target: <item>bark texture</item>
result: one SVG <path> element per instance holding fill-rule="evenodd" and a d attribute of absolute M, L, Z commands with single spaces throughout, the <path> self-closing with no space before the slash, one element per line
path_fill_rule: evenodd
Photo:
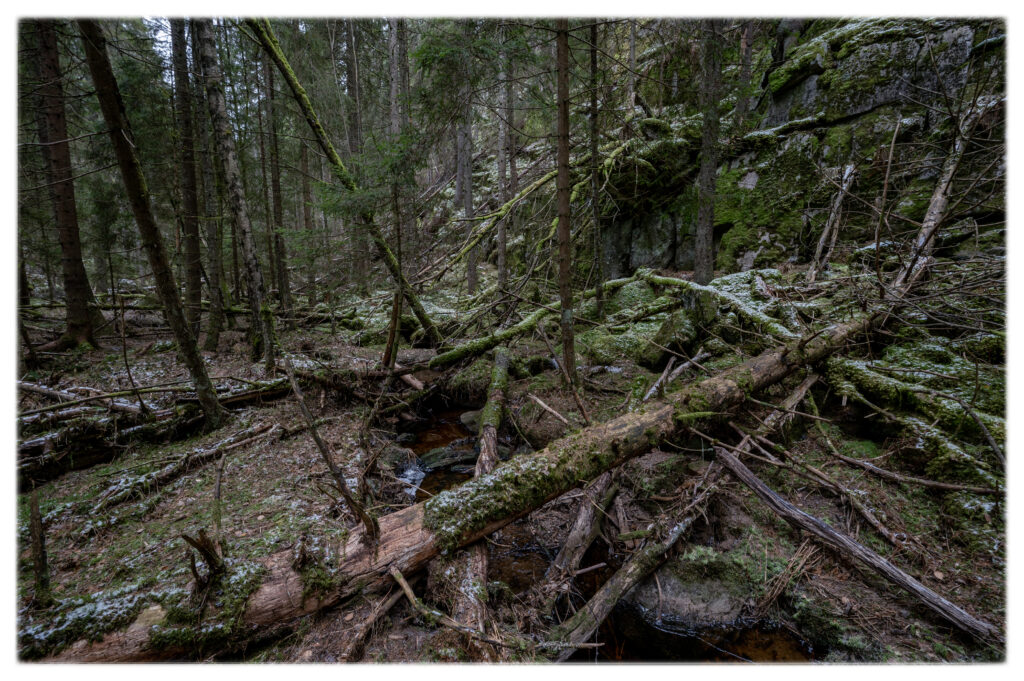
<path fill-rule="evenodd" d="M 59 56 L 55 21 L 39 19 L 36 23 L 39 73 L 40 78 L 39 97 L 41 108 L 39 119 L 39 135 L 47 162 L 47 176 L 61 251 L 61 266 L 67 303 L 66 316 L 66 330 L 56 345 L 56 349 L 75 346 L 81 343 L 96 345 L 89 304 L 93 296 L 83 261 L 72 173 L 72 165 L 64 102 L 63 80 Z"/>
<path fill-rule="evenodd" d="M 557 58 L 557 101 L 558 105 L 557 124 L 557 183 L 558 227 L 557 231 L 558 249 L 558 277 L 561 306 L 561 327 L 563 367 L 572 386 L 576 381 L 575 342 L 573 326 L 570 221 L 569 131 L 569 78 L 568 19 L 558 19 L 557 24 L 556 42 Z"/>
<path fill-rule="evenodd" d="M 181 219 L 185 260 L 185 316 L 194 337 L 199 337 L 202 296 L 202 272 L 200 246 L 196 173 L 192 112 L 192 98 L 186 52 L 185 21 L 181 19 L 171 19 L 172 58 L 174 78 L 174 92 L 175 120 L 178 132 L 179 166 L 182 214 Z"/>
<path fill-rule="evenodd" d="M 225 181 L 229 208 L 241 246 L 252 319 L 251 325 L 254 341 L 258 340 L 267 372 L 272 373 L 274 369 L 274 344 L 273 317 L 270 311 L 262 270 L 259 262 L 238 166 L 238 157 L 228 118 L 220 66 L 218 60 L 211 26 L 209 20 L 194 20 L 193 25 L 196 31 L 207 89 L 207 98 L 222 175 Z"/>

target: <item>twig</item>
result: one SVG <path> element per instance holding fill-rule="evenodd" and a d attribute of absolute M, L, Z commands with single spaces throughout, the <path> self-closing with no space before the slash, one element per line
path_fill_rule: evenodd
<path fill-rule="evenodd" d="M 367 537 L 375 542 L 379 534 L 379 527 L 376 519 L 368 514 L 362 504 L 355 499 L 348 487 L 343 472 L 336 466 L 331 450 L 327 444 L 321 437 L 311 413 L 305 403 L 304 397 L 298 384 L 288 355 L 284 355 L 284 364 L 300 409 L 307 422 L 314 440 L 339 490 L 353 514 L 361 520 L 366 528 Z"/>
<path fill-rule="evenodd" d="M 566 425 L 569 427 L 570 423 L 566 418 L 543 402 L 542 400 L 531 393 L 528 393 L 528 397 L 536 403 L 543 409 L 551 414 Z"/>

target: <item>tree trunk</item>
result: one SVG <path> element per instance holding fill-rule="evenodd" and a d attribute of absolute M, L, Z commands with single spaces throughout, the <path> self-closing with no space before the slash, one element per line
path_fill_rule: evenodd
<path fill-rule="evenodd" d="M 749 109 L 751 72 L 753 41 L 753 31 L 754 21 L 745 19 L 741 26 L 741 32 L 740 53 L 741 61 L 738 86 L 738 96 L 735 108 L 735 117 L 737 126 L 742 127 Z"/>
<path fill-rule="evenodd" d="M 39 135 L 47 161 L 47 176 L 61 250 L 61 264 L 66 300 L 66 329 L 53 349 L 73 347 L 85 343 L 95 346 L 93 315 L 88 308 L 93 296 L 83 261 L 72 173 L 72 165 L 64 104 L 63 77 L 60 66 L 55 21 L 39 19 L 36 23 L 38 52 L 40 115 Z"/>
<path fill-rule="evenodd" d="M 89 20 L 79 20 L 79 24 L 86 56 L 96 93 L 112 142 L 130 203 L 153 274 L 157 291 L 164 309 L 165 317 L 174 335 L 180 355 L 188 370 L 209 428 L 216 428 L 222 421 L 222 410 L 194 337 L 183 313 L 176 283 L 168 263 L 161 236 L 150 207 L 149 193 L 139 160 L 135 153 L 132 132 L 128 122 L 119 90 L 107 55 L 105 39 L 97 22 Z"/>
<path fill-rule="evenodd" d="M 601 287 L 605 277 L 604 271 L 603 240 L 600 218 L 599 185 L 598 124 L 598 32 L 597 28 L 598 22 L 594 17 L 590 32 L 590 86 L 591 90 L 590 107 L 590 137 L 589 141 L 591 168 L 591 211 L 593 242 L 593 263 L 596 286 L 599 292 L 596 301 L 596 314 L 598 319 L 604 319 L 604 300 Z"/>
<path fill-rule="evenodd" d="M 502 109 L 499 122 L 499 131 L 496 147 L 496 159 L 499 194 L 502 204 L 507 203 L 510 197 L 507 175 L 507 162 L 509 154 L 509 134 L 511 127 L 509 119 L 510 111 L 510 92 L 512 60 L 504 53 L 501 57 L 501 70 L 498 78 L 501 89 L 501 105 Z M 497 236 L 497 287 L 499 292 L 507 287 L 507 276 L 506 249 L 507 245 L 506 226 L 504 220 L 498 225 Z M 503 25 L 499 30 L 499 42 L 503 42 L 505 38 L 505 29 Z"/>
<path fill-rule="evenodd" d="M 473 193 L 472 173 L 473 159 L 472 126 L 473 108 L 469 74 L 465 73 L 464 78 L 463 102 L 462 139 L 461 159 L 463 182 L 463 216 L 466 221 L 466 234 L 468 239 L 472 234 L 474 222 Z M 475 294 L 478 286 L 478 265 L 479 249 L 475 246 L 470 249 L 467 259 L 467 292 L 470 296 Z M 472 30 L 470 22 L 466 22 L 463 27 L 467 34 Z"/>
<path fill-rule="evenodd" d="M 305 235 L 311 244 L 316 244 L 313 240 L 315 225 L 312 212 L 312 196 L 308 155 L 308 150 L 304 141 L 299 140 L 301 185 L 302 219 Z M 307 295 L 310 304 L 315 304 L 317 296 L 317 290 L 316 277 L 319 270 L 317 262 L 317 249 L 316 245 L 311 245 L 310 265 L 312 270 L 308 281 L 309 289 Z"/>
<path fill-rule="evenodd" d="M 271 231 L 274 259 L 281 311 L 286 316 L 290 313 L 292 306 L 290 286 L 287 268 L 287 256 L 283 233 L 283 207 L 281 185 L 280 152 L 277 117 L 274 102 L 274 80 L 272 66 L 269 59 L 266 59 L 266 97 L 267 125 L 269 132 L 272 210 L 272 227 Z"/>
<path fill-rule="evenodd" d="M 403 132 L 402 115 L 402 77 L 400 65 L 402 51 L 399 36 L 402 31 L 400 19 L 390 19 L 388 35 L 390 95 L 389 102 L 389 132 L 393 148 L 393 153 L 398 155 Z M 399 269 L 404 271 L 403 265 L 402 242 L 403 213 L 401 204 L 400 161 L 395 159 L 395 171 L 392 178 L 391 187 L 392 212 L 394 221 L 396 252 Z M 397 290 L 392 312 L 392 325 L 389 329 L 388 349 L 396 352 L 395 338 L 390 335 L 396 332 L 402 306 L 401 292 Z M 389 361 L 393 361 L 394 357 L 385 352 L 385 365 L 390 366 Z"/>
<path fill-rule="evenodd" d="M 335 177 L 349 191 L 356 189 L 355 181 L 342 162 L 319 120 L 305 92 L 288 63 L 267 21 L 247 20 L 247 24 L 253 29 L 264 48 L 275 62 L 287 82 L 305 118 L 332 167 Z M 437 347 L 442 340 L 436 326 L 427 314 L 416 294 L 402 272 L 398 262 L 371 215 L 364 217 L 365 226 L 391 274 L 424 330 L 426 343 L 432 347 Z"/>
<path fill-rule="evenodd" d="M 572 386 L 576 384 L 576 371 L 572 300 L 569 155 L 569 80 L 568 19 L 560 19 L 556 21 L 557 29 L 556 39 L 557 61 L 557 102 L 558 106 L 557 125 L 557 200 L 558 222 L 557 234 L 558 244 L 558 277 L 561 306 L 561 330 L 563 353 L 563 365 Z"/>
<path fill-rule="evenodd" d="M 718 32 L 720 21 L 712 19 L 702 20 L 704 61 L 703 80 L 700 90 L 700 100 L 703 117 L 703 126 L 701 146 L 701 162 L 698 181 L 698 212 L 695 239 L 695 269 L 693 279 L 700 284 L 707 284 L 713 277 L 714 262 L 713 241 L 715 186 L 718 161 L 718 142 L 719 128 L 718 95 L 721 66 L 721 48 Z"/>
<path fill-rule="evenodd" d="M 227 190 L 229 206 L 241 245 L 252 316 L 251 323 L 255 349 L 260 346 L 268 375 L 275 370 L 273 318 L 269 308 L 264 281 L 255 246 L 238 168 L 238 160 L 227 114 L 220 67 L 217 58 L 213 36 L 208 20 L 195 20 L 193 24 L 196 30 L 207 88 L 207 96 L 213 128 L 213 133 Z"/>
<path fill-rule="evenodd" d="M 278 288 L 276 279 L 277 267 L 273 236 L 273 217 L 270 193 L 270 183 L 268 179 L 267 162 L 268 157 L 264 121 L 264 110 L 262 106 L 257 106 L 257 137 L 259 141 L 260 175 L 263 205 L 264 230 L 267 258 L 267 285 L 270 290 L 268 297 Z M 266 73 L 271 67 L 268 60 L 260 60 Z M 244 178 L 244 167 L 241 172 Z"/>
<path fill-rule="evenodd" d="M 362 130 L 360 76 L 356 24 L 355 19 L 347 19 L 346 24 L 346 88 L 350 101 L 348 128 L 348 138 L 350 155 L 358 155 L 362 153 Z M 368 277 L 369 271 L 367 255 L 370 249 L 366 239 L 366 231 L 360 223 L 354 229 L 351 241 L 356 290 L 364 293 L 368 291 Z M 362 221 L 361 217 L 355 220 L 358 224 Z"/>
<path fill-rule="evenodd" d="M 171 19 L 172 59 L 173 64 L 175 117 L 178 130 L 179 165 L 185 264 L 185 311 L 186 319 L 194 337 L 199 338 L 202 297 L 202 268 L 201 264 L 196 175 L 192 114 L 192 100 L 186 51 L 185 24 L 184 19 Z"/>
<path fill-rule="evenodd" d="M 196 94 L 194 98 L 198 108 L 196 118 L 200 152 L 200 176 L 203 189 L 203 219 L 207 240 L 207 269 L 210 304 L 204 350 L 216 352 L 219 345 L 219 337 L 224 324 L 224 302 L 223 233 L 218 200 L 220 192 L 213 168 L 208 122 L 208 105 L 206 101 L 205 82 L 201 66 L 195 27 L 191 26 L 190 31 L 194 67 L 196 72 Z"/>

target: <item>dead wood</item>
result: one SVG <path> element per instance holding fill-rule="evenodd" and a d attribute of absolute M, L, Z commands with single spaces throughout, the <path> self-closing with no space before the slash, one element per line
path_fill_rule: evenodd
<path fill-rule="evenodd" d="M 285 356 L 284 361 L 290 383 L 298 404 L 310 430 L 314 440 L 334 480 L 337 489 L 344 499 L 350 511 L 363 523 L 370 541 L 375 541 L 379 531 L 376 518 L 369 515 L 361 502 L 357 500 L 348 487 L 343 473 L 335 462 L 333 453 L 329 445 L 322 439 L 316 426 L 315 421 L 305 402 L 303 394 L 296 379 L 290 360 Z"/>
<path fill-rule="evenodd" d="M 841 187 L 833 200 L 827 220 L 818 242 L 814 256 L 806 275 L 806 283 L 810 284 L 814 282 L 819 272 L 825 268 L 835 244 L 839 229 L 839 217 L 843 201 L 851 186 L 855 175 L 855 167 L 852 163 L 844 168 Z"/>
<path fill-rule="evenodd" d="M 558 661 L 566 661 L 581 644 L 589 640 L 620 599 L 630 590 L 650 575 L 663 561 L 667 553 L 689 530 L 696 519 L 701 516 L 712 493 L 717 489 L 715 484 L 720 472 L 719 466 L 712 464 L 705 471 L 704 479 L 694 492 L 694 497 L 681 516 L 671 527 L 663 540 L 649 543 L 634 553 L 626 563 L 599 589 L 597 593 L 566 622 L 549 631 L 548 639 L 568 644 L 557 656 Z"/>
<path fill-rule="evenodd" d="M 716 458 L 745 484 L 771 509 L 796 529 L 807 531 L 844 557 L 854 558 L 912 595 L 927 607 L 962 630 L 983 641 L 1001 640 L 998 631 L 993 625 L 976 618 L 928 588 L 868 548 L 834 529 L 817 518 L 800 510 L 770 489 L 731 453 L 726 448 L 716 447 Z"/>
<path fill-rule="evenodd" d="M 838 324 L 811 336 L 762 353 L 713 377 L 674 393 L 664 402 L 652 403 L 643 412 L 626 414 L 554 441 L 535 455 L 518 457 L 496 467 L 492 473 L 445 491 L 428 500 L 379 518 L 379 541 L 366 541 L 364 528 L 351 530 L 341 553 L 345 557 L 334 573 L 333 586 L 315 595 L 304 595 L 303 577 L 293 569 L 291 550 L 275 553 L 262 561 L 267 572 L 262 584 L 250 597 L 237 625 L 247 637 L 258 634 L 261 630 L 328 607 L 351 595 L 380 589 L 391 581 L 391 567 L 410 574 L 422 568 L 433 556 L 471 543 L 495 531 L 586 481 L 596 479 L 600 474 L 646 452 L 684 427 L 742 402 L 746 395 L 767 388 L 807 364 L 819 361 L 838 350 L 857 334 L 870 330 L 883 318 L 880 312 Z M 145 637 L 109 634 L 103 641 L 69 649 L 59 656 L 59 660 L 146 659 Z"/>
<path fill-rule="evenodd" d="M 383 617 L 406 595 L 402 588 L 395 588 L 378 603 L 358 626 L 355 634 L 339 657 L 343 660 L 352 663 L 358 662 L 362 659 L 366 643 L 370 636 L 377 622 Z"/>
<path fill-rule="evenodd" d="M 272 435 L 281 428 L 277 425 L 267 423 L 240 431 L 206 449 L 194 449 L 158 470 L 138 476 L 120 479 L 101 493 L 97 502 L 93 508 L 93 513 L 99 513 L 115 505 L 137 496 L 157 491 L 187 472 L 208 463 L 234 449 L 245 446 L 259 439 Z"/>
<path fill-rule="evenodd" d="M 454 581 L 456 586 L 455 601 L 452 612 L 454 618 L 480 633 L 487 632 L 491 618 L 487 607 L 488 549 L 485 542 L 479 541 L 455 554 L 456 567 Z M 499 347 L 494 354 L 494 365 L 488 392 L 488 398 L 480 417 L 480 452 L 475 469 L 475 476 L 480 477 L 490 473 L 499 462 L 497 434 L 505 407 L 505 393 L 508 382 L 509 352 L 505 347 Z M 471 645 L 471 650 L 483 660 L 494 661 L 498 659 L 499 651 L 487 646 Z"/>

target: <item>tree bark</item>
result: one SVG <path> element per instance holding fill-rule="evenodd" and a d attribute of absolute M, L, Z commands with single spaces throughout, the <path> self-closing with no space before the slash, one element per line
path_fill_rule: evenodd
<path fill-rule="evenodd" d="M 605 278 L 603 248 L 603 237 L 600 218 L 599 185 L 598 175 L 599 169 L 598 138 L 598 47 L 598 20 L 593 18 L 590 32 L 590 86 L 591 90 L 590 107 L 590 137 L 589 141 L 591 168 L 591 213 L 594 251 L 593 260 L 595 283 L 599 291 L 596 301 L 596 315 L 599 320 L 604 318 L 604 298 L 600 287 Z"/>
<path fill-rule="evenodd" d="M 281 312 L 287 315 L 292 307 L 290 285 L 287 268 L 287 252 L 282 232 L 283 228 L 283 208 L 281 184 L 280 151 L 277 116 L 275 110 L 274 78 L 272 66 L 268 57 L 266 64 L 266 80 L 265 84 L 267 121 L 269 136 L 269 149 L 272 208 L 272 229 L 271 229 L 274 263 L 281 307 Z"/>
<path fill-rule="evenodd" d="M 348 137 L 350 155 L 358 155 L 362 153 L 362 126 L 360 76 L 356 23 L 356 19 L 347 19 L 346 24 L 346 89 L 350 100 L 348 127 Z M 368 291 L 368 275 L 369 271 L 367 255 L 370 249 L 366 237 L 366 231 L 361 223 L 363 217 L 357 217 L 355 221 L 357 223 L 351 241 L 356 290 L 362 292 Z"/>
<path fill-rule="evenodd" d="M 210 304 L 204 350 L 214 352 L 218 350 L 220 334 L 225 321 L 224 306 L 225 283 L 223 261 L 223 233 L 218 200 L 220 193 L 213 167 L 208 124 L 208 104 L 206 100 L 205 81 L 199 57 L 199 49 L 195 26 L 190 26 L 193 59 L 196 75 L 195 93 L 194 99 L 197 105 L 197 133 L 199 142 L 200 176 L 203 192 L 203 218 L 207 239 L 207 269 Z"/>
<path fill-rule="evenodd" d="M 466 221 L 466 233 L 467 239 L 472 236 L 474 211 L 473 204 L 473 153 L 472 126 L 473 110 L 471 80 L 469 69 L 469 58 L 465 57 L 464 67 L 462 101 L 463 106 L 461 159 L 463 182 L 463 216 Z M 467 259 L 467 293 L 472 296 L 476 293 L 478 285 L 478 268 L 479 250 L 477 246 L 472 246 L 469 251 Z M 467 41 L 472 39 L 473 22 L 466 20 L 463 25 Z"/>
<path fill-rule="evenodd" d="M 508 47 L 501 56 L 501 70 L 499 74 L 499 82 L 501 89 L 501 109 L 496 154 L 497 173 L 499 188 L 499 194 L 502 204 L 507 203 L 510 196 L 507 168 L 510 151 L 509 145 L 511 125 L 511 83 L 512 59 L 507 55 Z M 499 291 L 506 289 L 508 277 L 506 257 L 507 243 L 506 226 L 503 220 L 498 226 L 497 235 L 497 287 Z M 503 25 L 499 30 L 499 42 L 505 42 L 506 30 Z"/>
<path fill-rule="evenodd" d="M 700 91 L 700 100 L 703 117 L 703 126 L 701 146 L 701 162 L 698 181 L 698 213 L 695 238 L 695 269 L 693 279 L 700 284 L 707 284 L 713 277 L 714 262 L 713 241 L 715 186 L 718 161 L 718 143 L 719 127 L 718 94 L 721 71 L 721 48 L 718 32 L 720 21 L 712 19 L 701 21 L 703 35 L 703 80 Z"/>
<path fill-rule="evenodd" d="M 275 367 L 273 319 L 269 306 L 261 267 L 258 258 L 238 168 L 238 158 L 227 115 L 221 73 L 209 20 L 194 20 L 207 89 L 207 96 L 213 128 L 213 135 L 218 151 L 222 174 L 226 184 L 229 208 L 241 243 L 250 308 L 252 312 L 251 326 L 255 349 L 261 349 L 267 373 L 273 373 Z"/>
<path fill-rule="evenodd" d="M 85 343 L 95 346 L 93 318 L 88 306 L 93 296 L 83 261 L 72 173 L 72 163 L 64 104 L 63 79 L 60 63 L 55 24 L 53 20 L 36 20 L 39 77 L 41 81 L 39 89 L 40 108 L 39 135 L 47 162 L 47 176 L 61 250 L 61 264 L 66 300 L 66 330 L 52 349 L 61 349 Z"/>
<path fill-rule="evenodd" d="M 194 337 L 199 338 L 202 296 L 202 268 L 201 264 L 196 173 L 192 112 L 192 99 L 186 51 L 185 24 L 184 19 L 171 19 L 172 59 L 173 64 L 175 117 L 178 130 L 179 166 L 182 206 L 182 221 L 185 262 L 185 311 L 186 319 Z"/>
<path fill-rule="evenodd" d="M 563 356 L 563 365 L 572 387 L 576 382 L 576 370 L 572 301 L 569 153 L 569 80 L 568 19 L 560 19 L 556 21 L 557 81 L 557 102 L 558 106 L 557 125 L 557 167 L 558 171 L 557 184 L 558 227 L 557 231 L 558 247 L 558 276 L 561 307 L 561 329 Z"/>
<path fill-rule="evenodd" d="M 86 56 L 98 100 L 106 122 L 131 206 L 153 274 L 157 291 L 164 309 L 165 316 L 177 343 L 179 353 L 188 370 L 209 428 L 215 428 L 222 422 L 222 410 L 194 337 L 183 313 L 176 283 L 168 263 L 161 235 L 151 210 L 148 188 L 132 141 L 133 137 L 106 50 L 106 41 L 97 22 L 82 19 L 79 24 Z"/>

